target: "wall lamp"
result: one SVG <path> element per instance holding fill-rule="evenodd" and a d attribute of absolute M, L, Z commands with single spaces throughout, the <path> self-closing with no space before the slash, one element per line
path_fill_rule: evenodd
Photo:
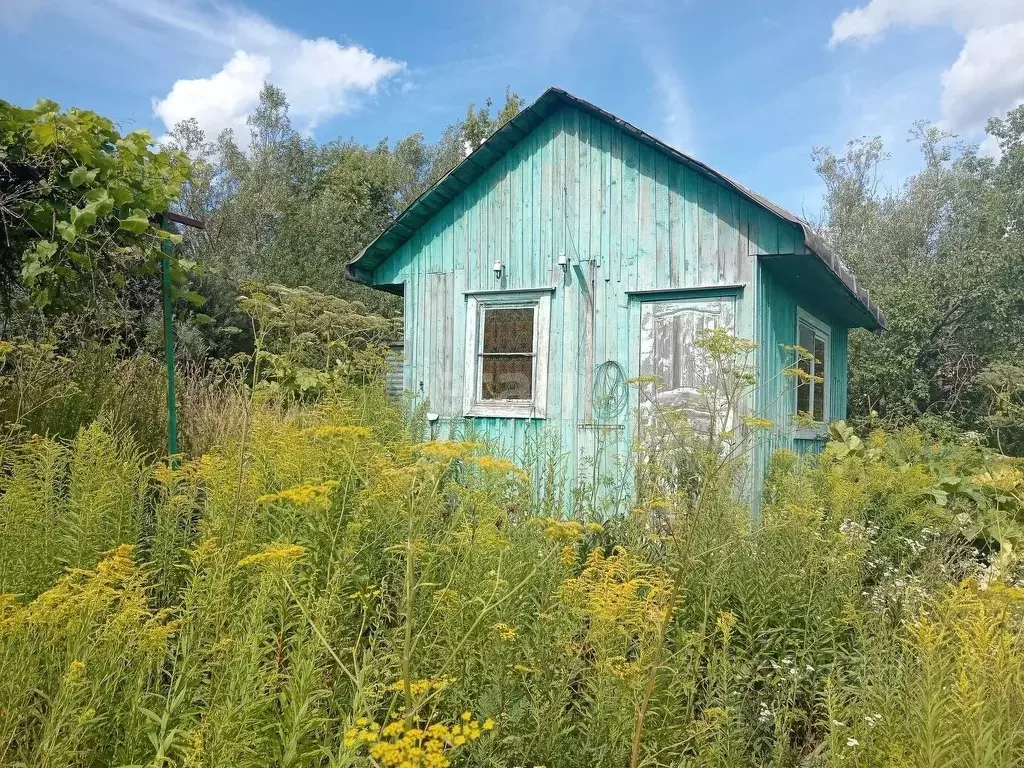
<path fill-rule="evenodd" d="M 495 275 L 495 279 L 501 279 L 503 269 L 503 265 L 500 259 L 494 261 L 492 269 L 493 269 Z"/>

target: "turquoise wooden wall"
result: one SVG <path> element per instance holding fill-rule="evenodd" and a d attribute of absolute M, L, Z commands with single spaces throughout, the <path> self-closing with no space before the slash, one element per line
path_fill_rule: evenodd
<path fill-rule="evenodd" d="M 754 497 L 759 495 L 764 470 L 772 452 L 783 448 L 804 456 L 819 451 L 823 441 L 794 438 L 792 420 L 796 405 L 795 380 L 783 372 L 796 365 L 796 354 L 783 348 L 797 345 L 798 308 L 810 313 L 830 326 L 829 375 L 829 396 L 826 421 L 846 418 L 848 402 L 848 328 L 829 317 L 828 308 L 817 302 L 813 296 L 802 294 L 781 277 L 780 272 L 760 263 L 757 276 L 757 318 L 755 334 L 758 342 L 758 381 L 755 393 L 755 410 L 757 414 L 772 421 L 775 426 L 759 434 L 752 476 Z"/>
<path fill-rule="evenodd" d="M 767 281 L 758 281 L 758 255 L 806 253 L 798 228 L 689 167 L 640 142 L 610 122 L 565 105 L 524 138 L 419 230 L 372 274 L 374 284 L 403 284 L 406 310 L 404 386 L 440 415 L 436 435 L 469 434 L 491 441 L 522 462 L 539 442 L 562 455 L 568 484 L 615 472 L 627 461 L 633 434 L 631 420 L 635 399 L 617 424 L 585 423 L 592 370 L 606 360 L 616 360 L 631 377 L 638 373 L 639 307 L 647 292 L 740 286 L 736 330 L 749 339 L 762 327 L 767 334 L 761 356 L 762 364 L 776 364 L 767 348 L 777 342 L 786 343 L 787 312 Z M 547 418 L 540 420 L 501 418 L 462 419 L 467 292 L 552 287 Z M 585 287 L 594 274 L 594 354 L 588 357 L 584 342 L 588 310 Z M 759 294 L 766 291 L 772 303 L 766 314 L 754 311 Z M 501 280 L 496 280 L 491 267 L 497 258 L 506 266 Z M 565 253 L 572 265 L 565 273 L 556 263 L 558 253 Z"/>

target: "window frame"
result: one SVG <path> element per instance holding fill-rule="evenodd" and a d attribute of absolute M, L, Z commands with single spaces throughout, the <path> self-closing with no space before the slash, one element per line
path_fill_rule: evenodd
<path fill-rule="evenodd" d="M 796 345 L 799 346 L 801 326 L 806 326 L 819 338 L 824 341 L 825 352 L 824 356 L 825 374 L 822 389 L 823 396 L 822 421 L 815 421 L 811 427 L 799 427 L 794 430 L 794 439 L 816 439 L 826 435 L 832 397 L 830 379 L 832 369 L 831 340 L 832 327 L 798 306 L 796 328 Z M 794 419 L 799 418 L 798 403 L 799 381 L 793 392 L 792 413 Z M 812 380 L 809 401 L 811 418 L 813 419 L 814 403 L 814 388 Z M 813 349 L 809 351 L 813 354 Z"/>
<path fill-rule="evenodd" d="M 548 353 L 549 346 L 551 290 L 514 290 L 499 292 L 490 291 L 467 295 L 465 363 L 463 416 L 469 417 L 532 418 L 546 418 L 546 406 Z M 514 309 L 531 307 L 534 311 L 534 326 L 532 398 L 528 400 L 492 400 L 481 398 L 483 354 L 480 348 L 483 340 L 483 326 L 487 309 Z"/>

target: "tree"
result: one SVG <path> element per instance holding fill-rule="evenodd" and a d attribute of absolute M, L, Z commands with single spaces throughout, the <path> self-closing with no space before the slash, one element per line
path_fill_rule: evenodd
<path fill-rule="evenodd" d="M 826 186 L 824 214 L 817 227 L 822 237 L 839 252 L 885 311 L 890 322 L 889 332 L 878 338 L 859 332 L 851 335 L 851 412 L 860 417 L 872 410 L 893 421 L 905 421 L 931 413 L 975 429 L 985 422 L 977 377 L 989 364 L 1018 357 L 1024 350 L 1024 261 L 1019 256 L 1022 247 L 1021 208 L 1014 208 L 1024 189 L 1024 176 L 1014 164 L 1022 155 L 1019 130 L 1024 113 L 1020 108 L 1005 120 L 990 123 L 990 131 L 1007 147 L 1000 162 L 979 156 L 976 148 L 921 122 L 912 129 L 911 138 L 921 149 L 924 169 L 894 189 L 882 189 L 879 180 L 887 157 L 880 139 L 851 141 L 842 157 L 822 148 L 814 151 L 815 164 Z"/>
<path fill-rule="evenodd" d="M 395 317 L 402 310 L 398 299 L 346 280 L 344 267 L 411 202 L 465 157 L 465 142 L 476 146 L 520 110 L 523 100 L 507 89 L 504 107 L 492 118 L 490 100 L 481 108 L 470 106 L 465 120 L 448 127 L 436 144 L 430 145 L 419 131 L 391 145 L 386 139 L 373 146 L 339 140 L 320 145 L 297 134 L 291 126 L 285 94 L 273 85 L 266 84 L 249 122 L 250 140 L 247 148 L 240 147 L 229 132 L 210 142 L 194 122 L 180 123 L 171 133 L 172 144 L 190 157 L 195 172 L 180 196 L 182 211 L 208 223 L 204 231 L 186 233 L 185 251 L 205 268 L 200 292 L 225 311 L 235 303 L 226 299 L 244 279 L 296 287 L 305 285 L 364 305 L 369 311 Z"/>

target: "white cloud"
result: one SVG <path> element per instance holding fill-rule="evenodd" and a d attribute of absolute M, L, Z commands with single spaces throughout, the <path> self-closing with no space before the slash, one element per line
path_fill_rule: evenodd
<path fill-rule="evenodd" d="M 941 115 L 944 126 L 957 132 L 967 132 L 981 128 L 986 119 L 1024 103 L 1024 2 L 1020 0 L 870 0 L 867 5 L 843 12 L 832 22 L 831 46 L 854 40 L 867 44 L 879 39 L 889 28 L 935 26 L 952 27 L 964 37 L 964 45 L 956 61 L 942 73 Z"/>
<path fill-rule="evenodd" d="M 199 61 L 219 62 L 220 69 L 207 76 L 176 81 L 164 98 L 153 99 L 153 110 L 168 130 L 183 119 L 195 118 L 209 136 L 231 127 L 242 142 L 248 139 L 244 121 L 256 104 L 264 80 L 284 89 L 293 119 L 299 129 L 307 132 L 326 119 L 351 111 L 367 96 L 405 70 L 405 63 L 378 55 L 358 45 L 341 43 L 328 37 L 305 38 L 254 13 L 235 6 L 191 0 L 171 6 L 155 0 L 107 0 L 140 26 L 180 38 L 175 43 Z"/>
<path fill-rule="evenodd" d="M 970 130 L 997 112 L 1013 108 L 1024 101 L 1024 20 L 975 30 L 968 33 L 963 47 L 956 62 L 942 74 L 942 114 L 952 130 Z"/>
<path fill-rule="evenodd" d="M 692 154 L 695 150 L 691 113 L 683 80 L 673 66 L 663 63 L 653 65 L 655 89 L 660 96 L 664 125 L 664 138 L 666 142 L 677 149 Z"/>
<path fill-rule="evenodd" d="M 166 97 L 153 103 L 154 112 L 168 128 L 186 119 L 195 118 L 208 135 L 215 136 L 225 129 L 233 129 L 237 135 L 244 137 L 245 117 L 257 102 L 263 84 L 273 70 L 271 60 L 264 56 L 253 55 L 240 50 L 235 53 L 222 70 L 207 78 L 184 80 L 178 80 Z"/>

